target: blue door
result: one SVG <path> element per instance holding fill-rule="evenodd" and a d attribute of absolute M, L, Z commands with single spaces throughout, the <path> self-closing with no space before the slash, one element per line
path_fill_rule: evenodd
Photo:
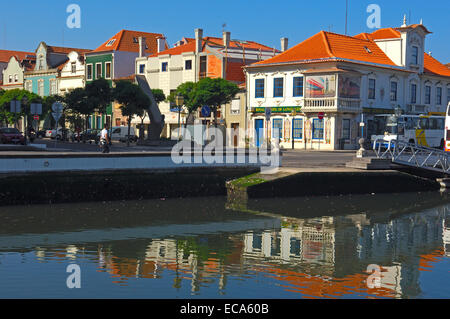
<path fill-rule="evenodd" d="M 255 134 L 256 140 L 255 138 L 256 147 L 260 147 L 263 141 L 264 135 L 264 124 L 263 119 L 256 119 L 255 122 Z"/>

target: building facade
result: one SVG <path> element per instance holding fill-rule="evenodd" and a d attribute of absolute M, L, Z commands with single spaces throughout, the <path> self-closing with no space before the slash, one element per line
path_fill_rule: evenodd
<path fill-rule="evenodd" d="M 31 52 L 11 51 L 4 50 L 0 50 L 0 70 L 2 74 L 2 83 L 0 87 L 5 90 L 16 89 L 23 89 L 24 81 L 24 72 L 28 71 L 33 69 L 35 62 L 35 54 Z"/>
<path fill-rule="evenodd" d="M 238 84 L 245 83 L 245 76 L 242 69 L 243 66 L 274 56 L 279 51 L 264 45 L 251 41 L 232 40 L 229 32 L 223 32 L 223 38 L 209 37 L 203 37 L 203 29 L 195 29 L 195 38 L 184 38 L 176 43 L 173 48 L 136 59 L 135 70 L 136 74 L 145 76 L 149 86 L 153 89 L 157 88 L 162 90 L 167 97 L 181 84 L 188 81 L 195 82 L 205 77 L 216 78 L 223 78 Z M 179 116 L 178 107 L 170 102 L 163 102 L 159 104 L 161 112 L 165 117 L 165 125 L 162 136 L 170 138 L 174 130 L 179 127 L 179 123 L 184 124 L 187 118 Z M 194 116 L 205 125 L 209 125 L 213 119 L 212 115 L 205 117 L 200 111 Z M 218 112 L 218 119 L 223 119 L 222 112 Z M 241 126 L 245 126 L 245 121 Z"/>
<path fill-rule="evenodd" d="M 426 113 L 443 113 L 450 98 L 450 74 L 449 69 L 424 51 L 426 36 L 430 33 L 422 24 L 408 25 L 397 28 L 380 29 L 370 34 L 360 34 L 353 37 L 322 31 L 288 50 L 270 59 L 246 67 L 249 108 L 249 115 L 248 119 L 249 137 L 253 145 L 260 146 L 268 141 L 278 137 L 282 148 L 288 148 L 333 150 L 340 149 L 356 149 L 360 136 L 369 137 L 374 129 L 373 118 L 375 114 L 393 113 L 399 107 L 403 113 L 419 114 Z M 266 122 L 266 112 L 271 117 Z"/>
<path fill-rule="evenodd" d="M 135 61 L 137 57 L 147 54 L 153 54 L 158 52 L 158 46 L 160 50 L 168 48 L 163 34 L 126 30 L 122 30 L 110 38 L 96 49 L 90 52 L 85 54 L 85 66 L 86 64 L 85 75 L 86 83 L 89 83 L 97 79 L 102 78 L 106 79 L 112 88 L 114 80 L 128 77 L 135 74 Z M 118 105 L 111 103 L 106 112 L 108 114 L 95 114 L 90 117 L 90 124 L 91 128 L 103 128 L 105 123 L 110 123 L 111 126 L 120 125 L 124 122 Z"/>

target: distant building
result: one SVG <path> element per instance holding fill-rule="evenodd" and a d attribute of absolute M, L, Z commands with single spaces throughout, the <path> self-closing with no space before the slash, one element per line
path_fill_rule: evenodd
<path fill-rule="evenodd" d="M 249 110 L 249 138 L 254 145 L 261 146 L 268 139 L 273 139 L 277 133 L 282 147 L 305 149 L 355 149 L 362 134 L 369 138 L 373 131 L 373 115 L 379 113 L 393 113 L 398 106 L 405 113 L 416 114 L 434 112 L 443 114 L 450 99 L 450 70 L 430 55 L 424 52 L 426 36 L 431 33 L 421 24 L 408 25 L 404 23 L 401 27 L 381 29 L 369 34 L 365 33 L 354 36 L 349 36 L 322 31 L 280 54 L 272 58 L 252 64 L 246 68 L 247 82 L 247 95 Z M 271 114 L 269 122 L 265 120 L 265 112 L 269 107 Z M 364 126 L 359 125 L 363 120 Z"/>
<path fill-rule="evenodd" d="M 180 84 L 189 81 L 195 82 L 204 77 L 217 78 L 223 78 L 240 84 L 246 81 L 242 66 L 266 59 L 280 52 L 272 48 L 252 41 L 231 40 L 230 32 L 223 32 L 223 38 L 211 37 L 203 37 L 203 29 L 195 29 L 195 38 L 184 38 L 176 43 L 174 47 L 148 56 L 136 58 L 136 74 L 145 76 L 149 85 L 153 89 L 157 88 L 163 90 L 166 96 L 177 89 Z M 162 114 L 164 114 L 166 124 L 162 134 L 163 137 L 170 137 L 173 130 L 177 128 L 179 119 L 178 108 L 169 102 L 162 102 L 159 106 Z M 211 124 L 212 116 L 202 117 L 200 111 L 194 116 L 205 124 Z M 218 119 L 224 119 L 219 110 Z M 181 117 L 180 123 L 184 123 L 186 119 Z M 244 121 L 240 126 L 246 126 Z"/>
<path fill-rule="evenodd" d="M 11 51 L 7 50 L 0 50 L 0 71 L 2 74 L 2 81 L 1 88 L 5 90 L 14 89 L 23 89 L 24 72 L 34 69 L 35 60 L 36 60 L 34 52 Z"/>
<path fill-rule="evenodd" d="M 157 53 L 159 46 L 164 49 L 168 48 L 163 34 L 137 31 L 122 30 L 110 38 L 96 49 L 90 52 L 85 54 L 85 60 L 86 68 L 85 75 L 86 83 L 89 83 L 96 79 L 103 78 L 107 80 L 112 86 L 115 79 L 131 77 L 135 72 L 135 59 L 140 56 Z M 107 114 L 97 114 L 90 117 L 90 124 L 91 128 L 103 128 L 104 123 L 111 123 L 111 126 L 118 126 L 125 123 L 118 106 L 112 103 L 107 109 Z"/>

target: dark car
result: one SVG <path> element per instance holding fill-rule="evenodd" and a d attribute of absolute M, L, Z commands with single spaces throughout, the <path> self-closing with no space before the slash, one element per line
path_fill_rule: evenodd
<path fill-rule="evenodd" d="M 87 142 L 91 143 L 93 142 L 98 143 L 99 140 L 97 136 L 100 131 L 101 130 L 93 129 L 88 129 L 80 134 L 80 140 L 84 142 L 83 143 Z"/>
<path fill-rule="evenodd" d="M 9 144 L 7 143 L 20 144 L 25 145 L 25 141 L 24 137 L 20 131 L 18 129 L 14 128 L 0 128 L 0 140 L 2 144 Z"/>
<path fill-rule="evenodd" d="M 46 132 L 47 130 L 46 129 L 42 129 L 42 130 L 37 131 L 36 136 L 38 138 L 43 138 L 46 136 Z"/>

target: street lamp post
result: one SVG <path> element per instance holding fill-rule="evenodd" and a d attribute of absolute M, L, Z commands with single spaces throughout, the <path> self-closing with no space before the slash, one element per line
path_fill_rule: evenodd
<path fill-rule="evenodd" d="M 175 98 L 175 103 L 178 108 L 178 130 L 179 128 L 178 138 L 179 140 L 181 129 L 181 107 L 184 103 L 184 98 L 181 94 L 177 94 Z"/>
<path fill-rule="evenodd" d="M 24 123 L 25 128 L 24 129 L 24 139 L 25 145 L 27 145 L 28 121 L 28 112 L 26 110 L 25 106 L 28 102 L 28 99 L 25 95 L 22 100 L 22 103 L 24 107 L 25 120 Z"/>

